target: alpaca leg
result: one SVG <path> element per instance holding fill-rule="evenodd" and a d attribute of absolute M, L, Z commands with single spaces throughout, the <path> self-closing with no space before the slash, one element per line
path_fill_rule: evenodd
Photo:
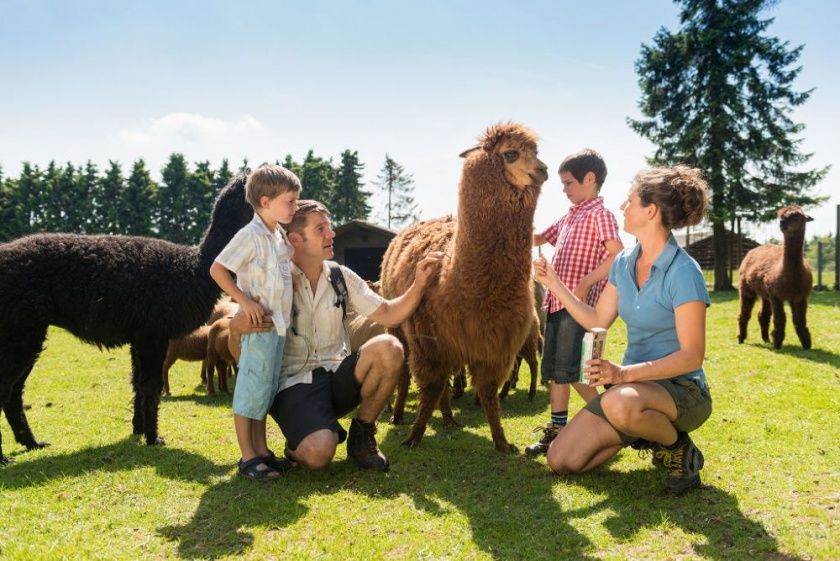
<path fill-rule="evenodd" d="M 415 421 L 409 434 L 402 444 L 411 447 L 418 445 L 422 439 L 429 420 L 436 406 L 438 405 L 441 395 L 446 388 L 446 379 L 437 378 L 426 385 L 420 387 L 420 404 Z"/>
<path fill-rule="evenodd" d="M 771 297 L 771 305 L 773 320 L 773 330 L 771 334 L 773 346 L 777 349 L 781 348 L 785 335 L 785 330 L 786 316 L 784 308 L 783 301 L 775 297 Z"/>
<path fill-rule="evenodd" d="M 441 394 L 439 401 L 439 406 L 442 416 L 443 424 L 447 426 L 461 426 L 457 421 L 455 421 L 451 407 L 450 397 L 451 389 L 449 382 L 447 380 L 446 386 Z"/>
<path fill-rule="evenodd" d="M 462 397 L 465 391 L 467 382 L 466 377 L 466 373 L 463 367 L 457 372 L 453 378 L 453 388 L 452 397 L 455 399 Z"/>
<path fill-rule="evenodd" d="M 810 332 L 807 327 L 806 317 L 807 307 L 807 299 L 795 302 L 791 302 L 792 320 L 798 337 L 804 349 L 810 349 L 812 345 L 811 336 Z"/>
<path fill-rule="evenodd" d="M 219 366 L 220 367 L 219 372 L 218 380 L 219 386 L 219 391 L 224 393 L 229 394 L 228 380 L 229 372 L 229 364 L 225 361 L 220 361 Z"/>
<path fill-rule="evenodd" d="M 535 353 L 529 353 L 525 360 L 529 366 L 530 376 L 530 384 L 528 397 L 529 401 L 533 401 L 535 397 L 537 384 L 538 372 L 538 365 Z"/>
<path fill-rule="evenodd" d="M 171 396 L 169 381 L 169 371 L 171 367 L 175 362 L 176 358 L 168 353 L 167 354 L 163 364 L 162 371 L 163 395 Z"/>
<path fill-rule="evenodd" d="M 218 373 L 215 371 L 219 370 L 219 363 L 215 361 L 208 361 L 208 365 L 206 369 L 205 386 L 208 395 L 215 396 L 214 375 Z"/>
<path fill-rule="evenodd" d="M 739 344 L 743 343 L 746 339 L 747 335 L 748 323 L 756 300 L 756 296 L 742 291 L 740 298 L 740 312 L 738 318 L 738 324 L 739 328 L 738 341 Z"/>
<path fill-rule="evenodd" d="M 168 341 L 164 339 L 146 339 L 132 343 L 131 349 L 133 370 L 132 375 L 132 381 L 135 393 L 135 408 L 133 420 L 134 433 L 138 435 L 138 429 L 145 435 L 147 445 L 159 445 L 164 444 L 164 440 L 158 436 L 158 412 L 162 387 L 161 371 L 166 352 Z"/>
<path fill-rule="evenodd" d="M 758 319 L 761 331 L 762 340 L 766 343 L 770 341 L 769 332 L 769 326 L 772 315 L 772 311 L 771 304 L 769 299 L 762 299 L 761 308 L 758 314 Z"/>
<path fill-rule="evenodd" d="M 495 448 L 500 452 L 509 453 L 516 453 L 516 448 L 507 441 L 500 420 L 500 402 L 497 394 L 498 386 L 498 380 L 503 379 L 508 370 L 506 367 L 502 367 L 502 372 L 498 366 L 484 365 L 469 365 L 473 375 L 473 384 L 480 398 L 480 402 L 489 424 Z"/>
<path fill-rule="evenodd" d="M 24 410 L 22 397 L 25 383 L 34 365 L 29 367 L 23 376 L 13 385 L 10 393 L 4 404 L 3 409 L 11 427 L 16 441 L 20 444 L 24 446 L 29 450 L 43 448 L 50 445 L 45 442 L 38 442 L 33 435 Z"/>
<path fill-rule="evenodd" d="M 17 442 L 29 449 L 42 447 L 48 444 L 37 442 L 30 428 L 23 406 L 22 396 L 25 383 L 41 351 L 46 334 L 46 326 L 31 330 L 24 330 L 17 326 L 21 330 L 17 333 L 19 338 L 26 338 L 26 345 L 22 348 L 20 344 L 12 346 L 8 345 L 10 338 L 4 335 L 0 337 L 0 408 L 5 414 Z M 14 460 L 3 455 L 2 448 L 2 438 L 0 438 L 0 466 Z"/>
<path fill-rule="evenodd" d="M 410 374 L 407 364 L 403 363 L 400 374 L 391 419 L 391 423 L 395 425 L 400 424 L 403 419 L 405 404 L 410 383 Z"/>

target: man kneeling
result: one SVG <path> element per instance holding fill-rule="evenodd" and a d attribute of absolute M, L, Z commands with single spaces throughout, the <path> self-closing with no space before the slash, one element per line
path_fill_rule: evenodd
<path fill-rule="evenodd" d="M 327 260 L 333 258 L 333 233 L 327 208 L 317 201 L 300 201 L 299 208 L 286 229 L 294 252 L 291 260 L 294 283 L 292 318 L 284 352 L 280 388 L 269 412 L 286 438 L 286 458 L 314 470 L 326 468 L 333 459 L 337 445 L 347 439 L 347 456 L 362 468 L 388 470 L 389 462 L 379 449 L 375 439 L 375 421 L 390 399 L 404 361 L 402 344 L 392 335 L 376 336 L 351 354 L 343 319 L 346 308 L 388 327 L 399 325 L 415 311 L 429 282 L 437 273 L 443 255 L 435 251 L 418 263 L 413 284 L 403 295 L 388 301 L 372 291 L 362 279 L 348 268 L 341 266 L 347 295 L 334 288 Z M 260 325 L 251 325 L 241 312 L 231 322 L 230 348 L 233 356 L 238 358 L 240 334 L 270 330 L 270 317 L 265 315 Z M 350 426 L 349 435 L 337 421 L 358 407 L 358 411 Z"/>

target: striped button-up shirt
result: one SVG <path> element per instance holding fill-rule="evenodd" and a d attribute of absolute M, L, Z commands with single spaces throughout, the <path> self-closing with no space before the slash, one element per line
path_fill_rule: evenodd
<path fill-rule="evenodd" d="M 252 299 L 259 296 L 259 303 L 270 311 L 276 329 L 279 335 L 284 335 L 291 319 L 292 299 L 292 287 L 291 262 L 292 248 L 283 230 L 279 227 L 272 231 L 267 228 L 256 212 L 253 219 L 236 234 L 217 257 L 215 261 L 236 274 L 237 287 Z"/>

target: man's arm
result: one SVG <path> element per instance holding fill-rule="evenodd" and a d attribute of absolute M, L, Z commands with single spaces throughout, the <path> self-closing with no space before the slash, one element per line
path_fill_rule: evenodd
<path fill-rule="evenodd" d="M 234 359 L 238 362 L 240 357 L 241 349 L 240 341 L 241 335 L 246 333 L 267 332 L 274 328 L 270 313 L 265 312 L 259 323 L 255 325 L 251 323 L 245 313 L 240 309 L 232 318 L 229 325 L 229 329 L 228 348 Z"/>
<path fill-rule="evenodd" d="M 396 327 L 411 315 L 419 305 L 430 281 L 438 272 L 444 255 L 442 252 L 432 252 L 418 263 L 415 270 L 415 277 L 414 281 L 407 291 L 402 295 L 382 303 L 368 318 L 387 327 Z"/>

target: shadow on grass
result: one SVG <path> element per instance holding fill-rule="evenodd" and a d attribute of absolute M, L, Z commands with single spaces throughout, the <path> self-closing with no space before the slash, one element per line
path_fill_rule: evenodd
<path fill-rule="evenodd" d="M 757 342 L 746 342 L 745 346 L 777 353 L 795 358 L 828 365 L 836 369 L 840 369 L 840 354 L 831 351 L 815 348 L 806 350 L 796 343 L 787 344 L 783 344 L 781 349 L 774 349 L 771 343 Z"/>
<path fill-rule="evenodd" d="M 130 471 L 139 467 L 147 466 L 155 468 L 159 475 L 168 479 L 181 480 L 203 483 L 209 483 L 211 476 L 218 476 L 229 470 L 229 466 L 219 466 L 200 455 L 166 446 L 148 446 L 143 443 L 141 437 L 130 437 L 124 440 L 105 446 L 86 448 L 70 453 L 39 458 L 31 461 L 22 461 L 23 456 L 16 456 L 16 462 L 0 468 L 3 479 L 3 486 L 7 489 L 13 489 L 36 486 L 56 477 L 72 477 L 81 476 L 93 472 L 111 472 Z"/>
<path fill-rule="evenodd" d="M 181 558 L 217 558 L 246 553 L 255 541 L 249 528 L 261 527 L 279 530 L 277 539 L 283 539 L 282 529 L 304 518 L 319 496 L 348 491 L 403 506 L 407 496 L 423 518 L 445 516 L 454 511 L 464 515 L 470 527 L 464 538 L 497 560 L 600 559 L 604 552 L 576 527 L 598 521 L 617 543 L 632 540 L 637 533 L 675 526 L 695 538 L 696 546 L 686 542 L 682 555 L 724 560 L 753 558 L 798 559 L 779 553 L 776 541 L 763 526 L 740 511 L 736 497 L 714 487 L 705 487 L 681 498 L 668 498 L 661 493 L 665 473 L 649 468 L 623 473 L 604 467 L 587 474 L 559 478 L 548 470 L 543 460 L 533 460 L 523 455 L 503 456 L 493 450 L 488 439 L 466 430 L 443 429 L 435 422 L 436 434 L 412 450 L 399 445 L 410 429 L 405 424 L 390 429 L 380 445 L 393 464 L 389 474 L 364 472 L 345 460 L 337 460 L 327 471 L 314 473 L 299 469 L 266 486 L 234 478 L 207 489 L 190 521 L 183 525 L 162 527 L 158 532 L 177 543 Z M 355 542 L 366 538 L 352 531 L 353 526 L 368 527 L 368 519 L 355 520 L 350 508 L 340 521 Z M 653 540 L 639 540 L 638 551 L 627 551 L 630 556 L 640 558 L 656 556 L 661 547 Z M 378 521 L 378 533 L 367 538 L 374 541 L 390 534 L 389 520 Z M 402 512 L 393 514 L 394 520 L 421 518 L 399 506 Z M 411 544 L 400 543 L 401 550 L 425 547 L 416 537 Z M 344 543 L 340 536 L 331 536 L 329 543 Z M 317 532 L 313 529 L 312 545 L 318 544 Z M 403 532 L 398 522 L 394 534 Z"/>
<path fill-rule="evenodd" d="M 232 400 L 232 391 L 230 394 L 224 393 L 218 393 L 214 395 L 209 395 L 205 393 L 198 393 L 182 395 L 161 396 L 161 403 L 170 402 L 191 402 L 201 406 L 216 407 L 230 407 Z M 198 387 L 203 390 L 203 386 Z"/>

